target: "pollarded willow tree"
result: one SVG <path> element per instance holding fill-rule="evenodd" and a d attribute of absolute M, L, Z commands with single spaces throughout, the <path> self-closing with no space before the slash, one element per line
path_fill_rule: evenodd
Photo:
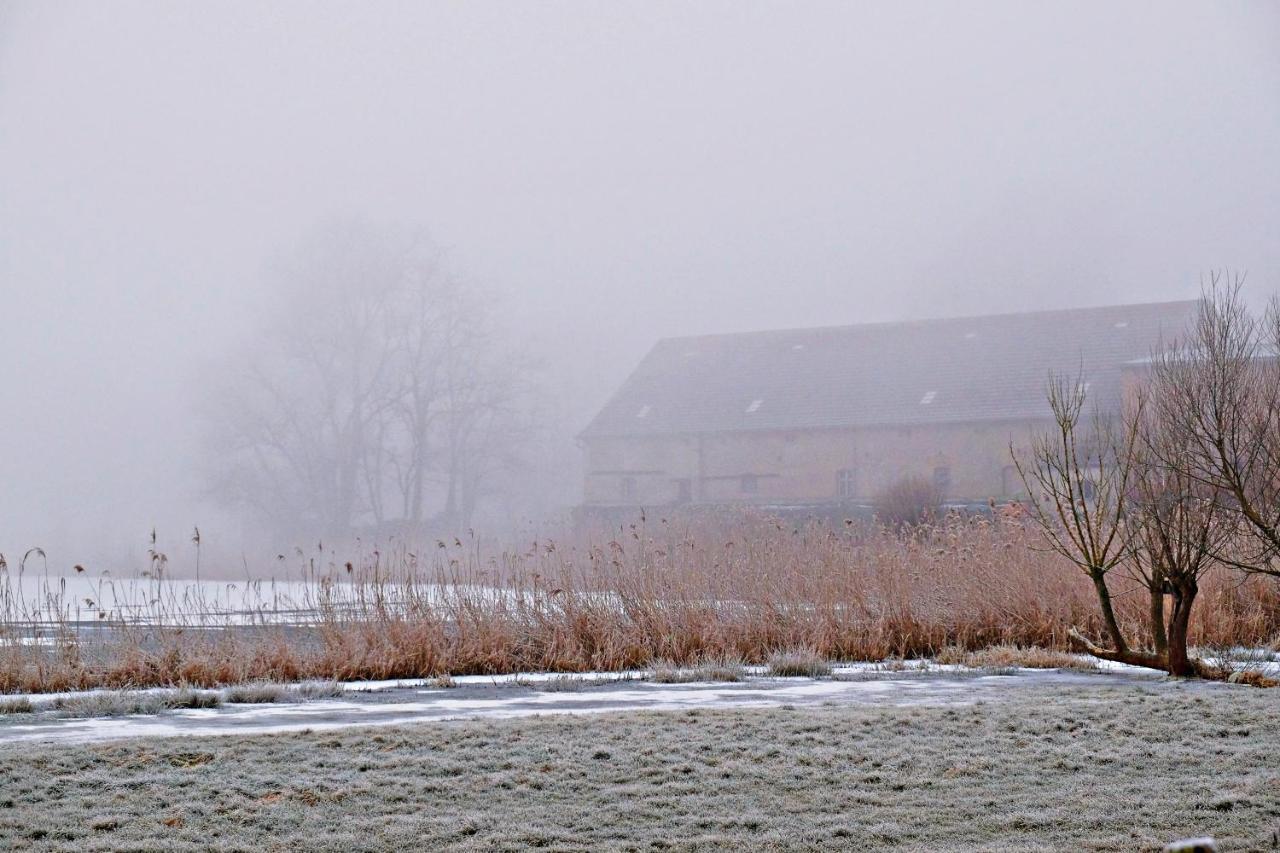
<path fill-rule="evenodd" d="M 1211 668 L 1190 656 L 1188 650 L 1191 617 L 1202 577 L 1218 564 L 1214 555 L 1221 553 L 1235 540 L 1235 528 L 1223 511 L 1219 490 L 1188 475 L 1183 468 L 1168 465 L 1165 460 L 1178 457 L 1185 449 L 1180 447 L 1178 434 L 1163 427 L 1158 407 L 1147 404 L 1139 406 L 1130 416 L 1136 418 L 1135 477 L 1128 522 L 1136 532 L 1131 544 L 1130 569 L 1140 579 L 1150 594 L 1149 626 L 1156 655 L 1164 657 L 1165 669 L 1174 676 L 1205 676 L 1214 674 Z M 1158 385 L 1141 390 L 1141 399 L 1148 402 L 1158 391 Z"/>
<path fill-rule="evenodd" d="M 225 502 L 248 509 L 278 533 L 340 535 L 356 530 L 420 529 L 426 524 L 457 529 L 468 525 L 494 477 L 517 466 L 530 431 L 531 372 L 528 359 L 503 342 L 490 309 L 481 296 L 452 276 L 429 241 L 349 224 L 318 232 L 282 276 L 283 299 L 258 336 L 234 364 L 213 410 L 214 491 Z"/>
<path fill-rule="evenodd" d="M 1137 530 L 1128 519 L 1137 474 L 1138 418 L 1118 419 L 1094 412 L 1086 416 L 1087 384 L 1081 379 L 1055 375 L 1048 381 L 1047 396 L 1055 429 L 1034 437 L 1027 456 L 1010 451 L 1031 503 L 1031 516 L 1040 528 L 1050 548 L 1076 565 L 1091 581 L 1111 648 L 1100 647 L 1072 628 L 1072 637 L 1097 657 L 1145 666 L 1165 666 L 1161 654 L 1133 649 L 1117 619 L 1109 576 L 1129 558 Z"/>
<path fill-rule="evenodd" d="M 1206 286 L 1197 320 L 1184 336 L 1153 355 L 1148 372 L 1123 415 L 1083 417 L 1086 385 L 1053 377 L 1047 394 L 1056 429 L 1035 439 L 1028 455 L 1014 460 L 1032 502 L 1032 515 L 1052 548 L 1080 567 L 1092 580 L 1111 648 L 1101 647 L 1073 628 L 1073 639 L 1099 658 L 1160 668 L 1179 676 L 1221 676 L 1221 672 L 1188 653 L 1190 627 L 1201 578 L 1215 567 L 1280 578 L 1280 339 L 1280 303 L 1274 301 L 1262 318 L 1250 313 L 1241 298 L 1241 280 L 1215 274 Z M 1127 638 L 1114 612 L 1110 575 L 1119 566 L 1142 583 L 1150 597 L 1146 638 Z"/>

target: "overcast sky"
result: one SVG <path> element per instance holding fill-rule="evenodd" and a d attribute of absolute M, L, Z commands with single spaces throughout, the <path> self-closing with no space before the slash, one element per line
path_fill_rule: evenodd
<path fill-rule="evenodd" d="M 320 223 L 338 216 L 430 230 L 460 272 L 498 294 L 507 320 L 546 349 L 551 389 L 578 427 L 659 336 L 1195 297 L 1201 273 L 1218 266 L 1249 271 L 1255 294 L 1275 291 L 1280 276 L 1280 4 L 816 3 L 80 3 L 0 1 L 0 550 L 142 541 L 153 524 L 173 530 L 201 521 L 197 410 L 202 372 L 255 327 L 271 286 L 270 266 Z"/>

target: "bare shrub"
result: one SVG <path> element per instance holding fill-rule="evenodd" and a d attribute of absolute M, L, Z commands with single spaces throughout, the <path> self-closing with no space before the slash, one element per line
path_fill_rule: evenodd
<path fill-rule="evenodd" d="M 0 697 L 0 715 L 19 714 L 23 714 L 34 713 L 36 709 L 33 703 L 26 697 L 16 697 L 6 698 Z"/>
<path fill-rule="evenodd" d="M 1230 683 L 1244 684 L 1255 687 L 1266 688 L 1280 687 L 1280 681 L 1261 672 L 1253 670 L 1237 670 L 1230 673 L 1227 679 Z"/>
<path fill-rule="evenodd" d="M 924 477 L 912 475 L 901 478 L 886 488 L 876 496 L 874 503 L 875 514 L 880 523 L 896 528 L 916 526 L 938 517 L 942 498 L 941 492 L 932 481 Z"/>

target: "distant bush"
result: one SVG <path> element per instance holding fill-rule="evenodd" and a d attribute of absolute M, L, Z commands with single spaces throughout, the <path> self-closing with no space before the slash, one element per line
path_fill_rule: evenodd
<path fill-rule="evenodd" d="M 939 488 L 930 479 L 914 475 L 901 478 L 882 491 L 875 499 L 875 513 L 880 522 L 892 528 L 899 528 L 919 525 L 938 516 L 942 498 Z"/>

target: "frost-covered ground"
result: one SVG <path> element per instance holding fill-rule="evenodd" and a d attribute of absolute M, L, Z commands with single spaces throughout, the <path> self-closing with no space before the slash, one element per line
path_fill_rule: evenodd
<path fill-rule="evenodd" d="M 425 725 L 342 728 L 283 734 L 204 737 L 185 727 L 181 737 L 52 744 L 10 740 L 0 746 L 0 848 L 20 850 L 139 851 L 268 850 L 383 851 L 414 849 L 501 850 L 773 849 L 1016 850 L 1154 850 L 1173 837 L 1216 835 L 1222 850 L 1271 850 L 1280 814 L 1280 691 L 1120 675 L 1040 672 L 1007 676 L 864 674 L 856 681 L 761 681 L 740 686 L 620 684 L 541 694 L 531 686 L 469 686 L 427 693 L 411 688 L 353 695 L 365 715 L 402 702 L 452 701 L 444 716 L 470 716 L 489 695 L 506 717 L 443 720 Z M 544 713 L 556 710 L 601 710 L 611 701 L 619 713 Z M 665 712 L 621 710 L 648 701 Z M 260 725 L 268 708 L 246 710 Z"/>

